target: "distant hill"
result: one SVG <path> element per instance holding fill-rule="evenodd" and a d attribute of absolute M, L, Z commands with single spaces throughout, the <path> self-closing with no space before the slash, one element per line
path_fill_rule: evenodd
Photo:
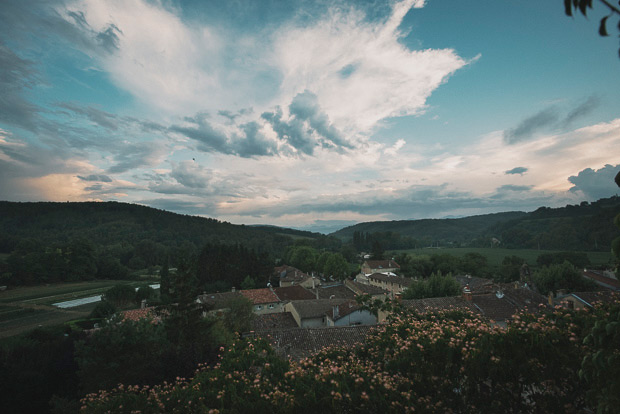
<path fill-rule="evenodd" d="M 609 250 L 613 239 L 620 236 L 620 231 L 613 223 L 614 218 L 620 211 L 620 197 L 616 196 L 590 203 L 584 202 L 579 205 L 569 205 L 559 208 L 542 207 L 532 212 L 511 212 L 490 214 L 454 219 L 433 219 L 386 221 L 361 223 L 344 228 L 331 234 L 345 241 L 353 240 L 361 234 L 380 234 L 376 237 L 390 243 L 394 238 L 394 234 L 398 234 L 401 238 L 408 238 L 407 244 L 413 243 L 418 247 L 437 245 L 461 245 L 485 247 L 490 245 L 493 238 L 497 239 L 503 247 L 514 248 L 536 248 L 556 250 L 575 250 L 602 251 Z"/>
<path fill-rule="evenodd" d="M 319 234 L 281 228 L 269 228 L 237 225 L 208 218 L 178 214 L 140 205 L 116 202 L 14 202 L 0 201 L 0 253 L 10 253 L 21 239 L 35 239 L 46 244 L 64 243 L 77 238 L 85 238 L 95 245 L 108 246 L 118 244 L 126 244 L 135 245 L 144 239 L 167 246 L 179 246 L 190 243 L 200 249 L 205 243 L 242 243 L 247 247 L 260 251 L 274 252 L 283 250 L 291 241 L 292 237 L 318 238 Z"/>

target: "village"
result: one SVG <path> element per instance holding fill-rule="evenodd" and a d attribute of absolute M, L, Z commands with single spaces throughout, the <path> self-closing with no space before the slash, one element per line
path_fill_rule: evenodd
<path fill-rule="evenodd" d="M 620 291 L 620 283 L 612 272 L 584 269 L 582 276 L 598 285 L 597 291 L 567 293 L 563 290 L 544 296 L 537 292 L 531 281 L 529 268 L 526 263 L 521 268 L 519 280 L 511 283 L 497 283 L 490 279 L 466 275 L 455 275 L 461 287 L 461 295 L 408 300 L 401 299 L 403 292 L 417 280 L 397 275 L 401 267 L 393 260 L 363 260 L 360 273 L 354 278 L 336 281 L 303 272 L 291 266 L 285 265 L 274 268 L 272 280 L 278 285 L 255 289 L 232 289 L 228 292 L 204 293 L 196 297 L 196 303 L 206 307 L 205 317 L 220 318 L 230 310 L 229 305 L 234 299 L 245 298 L 251 305 L 253 314 L 251 330 L 240 333 L 242 337 L 259 337 L 268 339 L 278 354 L 283 357 L 297 359 L 310 356 L 330 346 L 352 346 L 363 342 L 374 326 L 388 322 L 391 311 L 379 308 L 372 309 L 368 304 L 394 303 L 401 307 L 420 313 L 454 310 L 464 310 L 479 316 L 491 326 L 504 328 L 519 311 L 537 313 L 542 307 L 551 308 L 561 306 L 570 309 L 584 309 L 593 308 L 597 302 L 613 302 Z M 123 311 L 123 319 L 137 321 L 143 318 L 158 318 L 155 307 L 148 307 L 145 300 L 141 309 Z"/>

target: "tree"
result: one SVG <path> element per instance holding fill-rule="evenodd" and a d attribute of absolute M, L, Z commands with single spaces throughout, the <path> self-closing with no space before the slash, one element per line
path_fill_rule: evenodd
<path fill-rule="evenodd" d="M 385 252 L 381 244 L 378 240 L 374 239 L 372 243 L 372 247 L 371 256 L 372 260 L 383 260 Z"/>
<path fill-rule="evenodd" d="M 245 278 L 240 285 L 241 289 L 245 290 L 254 289 L 256 288 L 256 284 L 255 280 L 248 275 Z"/>
<path fill-rule="evenodd" d="M 349 268 L 348 264 L 343 256 L 339 253 L 335 253 L 330 256 L 327 260 L 325 265 L 324 272 L 325 276 L 332 276 L 338 280 L 344 280 L 348 273 Z"/>
<path fill-rule="evenodd" d="M 444 276 L 439 272 L 436 274 L 432 274 L 429 279 L 423 280 L 415 281 L 406 289 L 402 295 L 403 299 L 418 299 L 438 297 L 455 296 L 459 294 L 461 290 L 461 286 L 455 278 L 450 273 Z"/>
<path fill-rule="evenodd" d="M 565 12 L 567 16 L 573 16 L 573 11 L 578 11 L 585 17 L 587 17 L 587 10 L 593 8 L 592 4 L 593 0 L 564 0 Z M 599 25 L 599 35 L 604 37 L 609 36 L 607 29 L 607 23 L 609 18 L 613 16 L 618 17 L 620 16 L 620 8 L 613 5 L 607 0 L 599 0 L 609 11 L 609 14 L 601 19 Z M 620 31 L 620 22 L 618 28 Z"/>
<path fill-rule="evenodd" d="M 224 314 L 224 324 L 229 331 L 235 333 L 241 333 L 250 331 L 252 326 L 252 322 L 255 316 L 252 302 L 248 299 L 242 296 L 238 296 L 228 301 L 224 306 L 230 310 Z"/>
<path fill-rule="evenodd" d="M 515 281 L 520 279 L 520 271 L 522 267 L 525 262 L 525 259 L 514 255 L 510 256 L 505 256 L 502 262 L 500 270 L 500 275 L 494 279 L 497 281 L 505 283 Z"/>
<path fill-rule="evenodd" d="M 121 308 L 126 306 L 134 302 L 135 298 L 135 289 L 130 286 L 126 284 L 117 284 L 106 291 L 103 295 L 103 300 L 111 302 L 115 306 Z"/>
<path fill-rule="evenodd" d="M 570 292 L 579 291 L 589 291 L 597 289 L 594 282 L 584 278 L 579 270 L 574 267 L 570 262 L 566 261 L 561 264 L 552 264 L 537 271 L 533 274 L 532 279 L 537 288 L 541 294 L 546 295 L 551 292 L 556 293 L 561 289 L 565 289 Z"/>
<path fill-rule="evenodd" d="M 295 246 L 291 252 L 289 261 L 291 266 L 295 267 L 307 273 L 315 270 L 316 265 L 317 253 L 316 249 L 308 246 Z"/>

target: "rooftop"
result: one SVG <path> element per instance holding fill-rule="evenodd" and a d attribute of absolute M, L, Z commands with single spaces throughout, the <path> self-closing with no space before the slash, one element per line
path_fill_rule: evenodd
<path fill-rule="evenodd" d="M 366 259 L 365 264 L 372 269 L 389 269 L 387 268 L 395 269 L 393 268 L 399 269 L 400 267 L 396 261 L 392 260 L 367 260 Z"/>
<path fill-rule="evenodd" d="M 431 311 L 444 310 L 449 309 L 470 310 L 478 313 L 479 311 L 473 304 L 473 303 L 464 299 L 460 296 L 454 296 L 452 297 L 445 297 L 431 298 L 408 300 L 402 300 L 403 307 L 415 310 L 419 313 L 423 313 Z"/>
<path fill-rule="evenodd" d="M 281 301 L 304 300 L 315 299 L 315 295 L 313 293 L 299 285 L 294 285 L 292 286 L 282 287 L 278 287 L 274 288 L 275 293 Z"/>
<path fill-rule="evenodd" d="M 243 296 L 249 299 L 254 305 L 261 304 L 279 302 L 280 300 L 272 290 L 268 288 L 260 288 L 262 289 L 257 289 L 241 290 L 240 293 Z"/>

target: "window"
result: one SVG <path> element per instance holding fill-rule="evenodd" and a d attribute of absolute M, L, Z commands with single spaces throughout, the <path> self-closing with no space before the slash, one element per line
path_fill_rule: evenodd
<path fill-rule="evenodd" d="M 257 305 L 256 308 L 256 310 L 262 310 L 262 305 Z"/>
<path fill-rule="evenodd" d="M 274 309 L 275 305 L 274 307 L 274 304 L 270 304 L 269 307 L 269 309 Z"/>

